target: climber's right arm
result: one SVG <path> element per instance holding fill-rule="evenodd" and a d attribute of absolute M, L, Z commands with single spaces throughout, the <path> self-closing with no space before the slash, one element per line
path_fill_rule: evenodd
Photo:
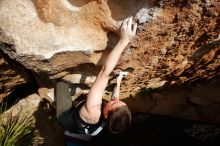
<path fill-rule="evenodd" d="M 135 35 L 136 33 L 137 25 L 136 23 L 132 23 L 132 18 L 128 18 L 123 21 L 121 28 L 121 38 L 117 44 L 110 53 L 105 63 L 96 79 L 91 88 L 88 94 L 86 102 L 80 111 L 81 115 L 81 116 L 86 115 L 87 118 L 90 119 L 95 119 L 98 121 L 100 117 L 101 113 L 102 96 L 103 96 L 105 88 L 106 88 L 108 81 L 110 73 L 111 73 L 117 64 L 119 60 L 121 55 L 125 48 L 131 40 Z"/>

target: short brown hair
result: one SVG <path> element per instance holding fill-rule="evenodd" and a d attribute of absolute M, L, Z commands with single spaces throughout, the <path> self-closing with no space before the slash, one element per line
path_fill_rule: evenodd
<path fill-rule="evenodd" d="M 121 106 L 110 112 L 108 114 L 107 124 L 110 132 L 116 134 L 120 133 L 124 131 L 129 128 L 129 127 L 131 123 L 131 113 L 127 106 L 128 105 L 124 105 L 122 106 Z"/>

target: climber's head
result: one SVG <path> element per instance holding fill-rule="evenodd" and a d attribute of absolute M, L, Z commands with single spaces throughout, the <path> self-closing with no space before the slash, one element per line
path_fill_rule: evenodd
<path fill-rule="evenodd" d="M 124 131 L 129 128 L 129 127 L 131 123 L 131 113 L 127 105 L 123 101 L 117 100 L 111 100 L 104 106 L 103 110 L 104 118 L 106 119 L 109 130 L 112 133 L 116 133 L 114 134 L 120 133 Z"/>

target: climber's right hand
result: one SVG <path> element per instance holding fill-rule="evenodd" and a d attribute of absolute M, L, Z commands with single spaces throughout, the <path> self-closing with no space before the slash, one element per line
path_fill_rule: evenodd
<path fill-rule="evenodd" d="M 134 37 L 136 33 L 137 27 L 137 23 L 133 22 L 133 17 L 128 17 L 130 18 L 126 18 L 123 22 L 121 26 L 121 31 L 120 29 L 121 35 L 121 40 L 123 41 L 130 42 Z"/>

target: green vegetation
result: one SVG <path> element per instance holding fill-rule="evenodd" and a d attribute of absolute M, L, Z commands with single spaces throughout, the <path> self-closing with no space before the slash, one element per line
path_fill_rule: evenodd
<path fill-rule="evenodd" d="M 37 142 L 37 140 L 38 136 L 34 126 L 35 124 L 34 119 L 33 117 L 21 115 L 20 113 L 13 117 L 11 116 L 8 118 L 6 118 L 6 122 L 3 117 L 3 112 L 4 112 L 6 108 L 5 108 L 4 104 L 1 104 L 0 109 L 0 146 L 31 146 Z"/>
<path fill-rule="evenodd" d="M 6 112 L 7 103 L 8 102 L 2 102 L 0 105 L 0 117 L 5 110 Z"/>

